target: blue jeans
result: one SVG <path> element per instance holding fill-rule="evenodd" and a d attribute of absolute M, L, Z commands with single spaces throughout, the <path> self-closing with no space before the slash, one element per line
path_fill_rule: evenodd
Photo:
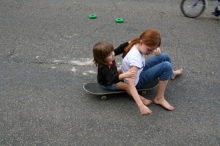
<path fill-rule="evenodd" d="M 141 88 L 153 81 L 159 78 L 159 80 L 163 81 L 168 80 L 173 77 L 173 71 L 171 63 L 171 60 L 169 56 L 165 53 L 161 53 L 159 56 L 155 56 L 147 60 L 146 59 L 145 65 L 141 73 L 140 72 L 139 80 L 136 86 L 136 88 Z"/>
<path fill-rule="evenodd" d="M 103 88 L 107 90 L 111 90 L 115 91 L 116 89 L 116 84 L 112 84 L 107 86 L 101 85 L 102 89 Z"/>

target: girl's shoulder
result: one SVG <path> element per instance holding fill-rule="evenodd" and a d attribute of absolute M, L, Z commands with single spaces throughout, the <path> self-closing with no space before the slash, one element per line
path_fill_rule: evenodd
<path fill-rule="evenodd" d="M 103 68 L 108 67 L 108 65 L 102 64 L 99 63 L 98 66 L 98 68 Z"/>
<path fill-rule="evenodd" d="M 140 56 L 141 54 L 135 45 L 134 46 L 133 45 L 131 49 L 128 53 L 129 55 L 134 56 Z"/>

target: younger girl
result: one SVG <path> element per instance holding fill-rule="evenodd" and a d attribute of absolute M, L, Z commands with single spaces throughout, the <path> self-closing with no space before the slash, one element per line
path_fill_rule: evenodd
<path fill-rule="evenodd" d="M 102 88 L 109 90 L 120 90 L 118 89 L 126 90 L 127 93 L 130 94 L 130 92 L 128 89 L 128 84 L 121 81 L 125 78 L 132 78 L 136 77 L 136 73 L 133 71 L 129 70 L 123 73 L 122 74 L 121 68 L 117 68 L 114 56 L 123 53 L 125 47 L 128 46 L 129 43 L 127 42 L 123 44 L 122 44 L 117 48 L 114 51 L 113 45 L 107 42 L 101 41 L 94 45 L 93 50 L 93 57 L 94 57 L 93 61 L 96 66 L 98 66 L 98 70 L 97 79 L 98 83 L 102 86 Z M 139 95 L 138 95 L 144 105 L 148 105 L 152 102 L 151 101 Z"/>

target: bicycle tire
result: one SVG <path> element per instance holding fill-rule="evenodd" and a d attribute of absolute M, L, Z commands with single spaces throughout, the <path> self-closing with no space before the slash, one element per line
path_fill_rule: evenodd
<path fill-rule="evenodd" d="M 182 12 L 184 16 L 191 18 L 195 18 L 201 15 L 204 11 L 206 7 L 206 3 L 205 0 L 198 0 L 200 1 L 194 0 L 182 0 L 180 7 L 181 11 Z"/>

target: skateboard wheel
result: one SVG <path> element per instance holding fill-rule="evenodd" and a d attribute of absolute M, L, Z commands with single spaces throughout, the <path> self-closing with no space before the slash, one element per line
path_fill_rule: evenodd
<path fill-rule="evenodd" d="M 96 14 L 90 14 L 88 17 L 91 19 L 96 19 L 97 18 Z"/>
<path fill-rule="evenodd" d="M 146 91 L 142 91 L 141 95 L 142 93 L 142 95 L 146 95 Z"/>
<path fill-rule="evenodd" d="M 118 23 L 123 23 L 125 21 L 121 18 L 117 18 L 114 20 Z"/>
<path fill-rule="evenodd" d="M 106 100 L 107 98 L 107 96 L 103 96 L 102 95 L 101 100 Z"/>

